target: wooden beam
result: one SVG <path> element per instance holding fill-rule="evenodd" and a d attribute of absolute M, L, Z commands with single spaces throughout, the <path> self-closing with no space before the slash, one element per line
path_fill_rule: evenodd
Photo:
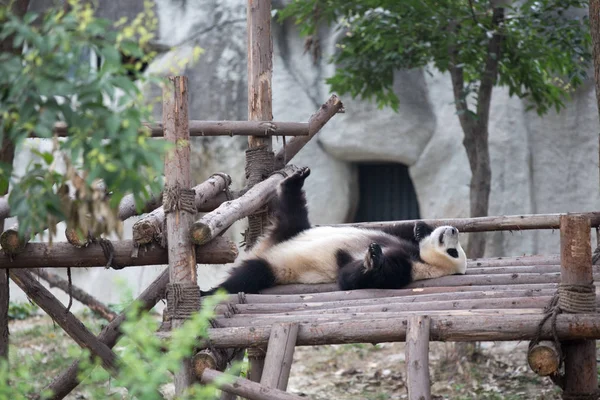
<path fill-rule="evenodd" d="M 202 376 L 201 383 L 214 384 L 220 389 L 251 400 L 304 400 L 306 398 L 272 388 L 268 388 L 250 380 L 225 374 L 221 372 L 210 369 L 206 369 Z"/>
<path fill-rule="evenodd" d="M 565 214 L 536 214 L 530 215 L 494 216 L 485 217 L 442 219 L 426 219 L 420 220 L 435 226 L 446 225 L 450 225 L 454 226 L 462 232 L 514 231 L 540 229 L 560 229 L 560 217 Z M 412 226 L 417 220 L 406 220 L 404 221 L 372 222 L 329 225 L 332 226 L 349 226 L 380 229 L 383 228 L 397 228 L 401 226 Z M 600 212 L 590 212 L 578 214 L 590 218 L 591 227 L 595 227 L 600 226 Z"/>
<path fill-rule="evenodd" d="M 79 365 L 81 360 L 75 360 L 71 366 L 53 380 L 45 389 L 51 391 L 53 394 L 50 400 L 58 400 L 62 399 L 72 391 L 80 382 L 78 378 L 80 372 Z M 165 297 L 164 293 L 169 279 L 169 275 L 168 270 L 164 270 L 135 300 L 142 311 L 149 311 L 161 300 Z M 132 305 L 130 305 L 124 310 L 103 329 L 97 337 L 97 339 L 108 347 L 113 348 L 122 334 L 120 326 L 125 320 L 128 313 L 131 309 Z"/>
<path fill-rule="evenodd" d="M 161 243 L 159 239 L 164 235 L 163 228 L 165 220 L 165 215 L 164 208 L 160 206 L 142 218 L 135 222 L 132 228 L 133 237 L 138 245 L 148 244 L 154 241 Z M 215 174 L 204 182 L 194 187 L 195 197 L 195 203 L 196 209 L 200 208 L 208 201 L 227 189 L 231 183 L 231 178 L 225 174 Z"/>
<path fill-rule="evenodd" d="M 330 306 L 335 307 L 385 304 L 392 303 L 412 303 L 428 301 L 438 301 L 442 300 L 451 301 L 471 299 L 493 299 L 497 298 L 550 296 L 555 294 L 557 289 L 556 283 L 546 285 L 521 285 L 515 289 L 509 286 L 489 286 L 449 287 L 418 289 L 403 289 L 393 290 L 377 289 L 373 290 L 365 289 L 341 292 L 319 293 L 304 295 L 273 295 L 261 294 L 257 295 L 245 294 L 245 304 L 239 304 L 239 295 L 228 295 L 222 304 L 216 306 L 216 312 L 223 312 L 228 309 L 227 303 L 234 305 L 237 312 L 242 313 L 262 313 L 265 306 L 274 305 L 298 309 L 321 309 Z"/>
<path fill-rule="evenodd" d="M 593 283 L 594 277 L 592 272 L 590 222 L 586 216 L 568 214 L 560 217 L 561 263 L 561 285 L 580 285 L 585 286 Z M 585 396 L 598 392 L 598 382 L 596 362 L 596 345 L 595 338 L 588 338 L 592 340 L 583 339 L 563 342 L 564 364 L 565 375 L 563 393 L 563 398 L 572 398 L 576 396 Z M 563 296 L 568 297 L 568 293 L 560 292 L 561 297 L 559 304 L 563 303 Z M 575 317 L 583 315 L 577 313 Z"/>
<path fill-rule="evenodd" d="M 278 183 L 295 170 L 295 166 L 289 166 L 282 170 L 283 174 L 275 173 L 265 180 L 255 185 L 242 196 L 234 200 L 226 202 L 213 211 L 204 215 L 194 223 L 190 232 L 192 240 L 195 244 L 208 243 L 224 231 L 236 221 L 253 213 L 264 205 L 275 195 Z"/>
<path fill-rule="evenodd" d="M 536 334 L 541 315 L 516 315 L 431 316 L 431 341 L 508 341 L 532 339 Z M 315 323 L 299 323 L 297 346 L 354 343 L 403 342 L 406 336 L 407 318 L 389 318 L 385 319 Z M 246 347 L 262 347 L 267 345 L 272 326 L 259 326 L 256 327 L 209 328 L 207 339 L 199 339 L 199 347 L 211 346 L 217 348 Z M 562 314 L 557 317 L 557 333 L 560 340 L 589 339 L 600 339 L 600 317 L 596 314 L 586 314 L 576 315 Z M 546 325 L 542 331 L 541 340 L 547 340 L 553 338 L 550 330 Z M 160 332 L 156 334 L 162 339 L 168 340 L 171 332 Z"/>
<path fill-rule="evenodd" d="M 281 323 L 273 325 L 270 335 L 265 358 L 264 367 L 260 383 L 265 386 L 271 388 L 275 388 L 284 391 L 286 390 L 292 365 L 295 347 L 298 331 L 298 323 Z"/>
<path fill-rule="evenodd" d="M 275 122 L 270 120 L 236 121 L 217 121 L 189 120 L 189 127 L 190 136 L 194 137 L 213 136 L 255 136 L 259 137 L 284 136 L 309 136 L 309 123 L 297 122 Z M 151 130 L 151 137 L 163 137 L 163 123 L 145 123 L 144 126 Z M 56 123 L 54 133 L 61 137 L 69 136 L 67 126 L 63 123 Z M 30 137 L 35 137 L 33 133 Z"/>
<path fill-rule="evenodd" d="M 543 341 L 536 344 L 528 350 L 527 358 L 528 364 L 535 373 L 540 376 L 548 376 L 557 374 L 560 366 L 560 358 L 558 350 L 552 341 Z"/>
<path fill-rule="evenodd" d="M 166 156 L 165 163 L 165 198 L 163 203 L 166 207 L 168 192 L 173 198 L 168 202 L 172 204 L 166 215 L 166 228 L 170 283 L 168 288 L 181 287 L 181 295 L 179 290 L 175 290 L 171 293 L 167 292 L 167 311 L 171 320 L 172 329 L 176 329 L 183 325 L 187 316 L 182 310 L 199 309 L 200 305 L 200 292 L 197 286 L 197 270 L 195 248 L 190 239 L 189 230 L 194 220 L 195 210 L 195 198 L 191 199 L 190 209 L 186 209 L 184 194 L 191 189 L 190 144 L 188 109 L 188 85 L 186 76 L 171 77 L 165 86 L 163 94 L 163 110 L 164 132 L 165 139 L 174 145 L 175 149 Z M 174 374 L 175 394 L 180 396 L 196 381 L 190 359 L 184 359 L 182 368 Z M 190 291 L 197 292 L 197 298 L 183 293 L 183 289 Z"/>
<path fill-rule="evenodd" d="M 408 398 L 410 400 L 431 400 L 431 394 L 429 368 L 429 343 L 430 317 L 423 315 L 409 316 L 406 337 L 406 345 L 405 349 Z"/>
<path fill-rule="evenodd" d="M 28 243 L 23 252 L 12 259 L 0 251 L 0 267 L 15 269 L 40 268 L 75 268 L 106 267 L 107 260 L 100 244 L 94 243 L 82 248 L 76 248 L 66 242 L 58 242 L 51 245 L 44 243 Z M 168 263 L 167 250 L 156 246 L 145 249 L 139 249 L 138 257 L 133 257 L 132 253 L 136 248 L 133 240 L 113 241 L 114 255 L 113 264 L 119 267 L 134 266 L 159 265 Z M 203 264 L 220 264 L 233 262 L 239 254 L 236 245 L 226 237 L 220 237 L 202 246 L 197 246 L 196 257 L 196 262 Z"/>

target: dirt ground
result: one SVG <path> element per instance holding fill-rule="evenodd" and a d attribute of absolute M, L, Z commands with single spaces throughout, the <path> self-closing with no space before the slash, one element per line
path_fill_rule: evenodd
<path fill-rule="evenodd" d="M 404 343 L 385 343 L 376 345 L 368 344 L 353 344 L 296 348 L 289 384 L 288 391 L 317 400 L 340 400 L 355 399 L 376 400 L 408 398 L 405 384 Z M 560 399 L 560 393 L 548 379 L 538 377 L 527 367 L 526 356 L 527 342 L 484 342 L 474 353 L 473 361 L 461 360 L 449 363 L 455 347 L 449 343 L 430 343 L 430 370 L 434 399 L 512 399 L 534 399 L 539 400 Z M 38 376 L 40 385 L 44 385 L 71 363 L 73 359 L 67 350 L 73 343 L 69 337 L 46 316 L 11 322 L 11 360 L 29 357 L 35 353 L 45 354 L 33 372 Z M 78 400 L 89 399 L 85 388 L 77 388 L 67 399 Z M 86 323 L 94 332 L 98 331 L 102 321 L 87 317 Z"/>

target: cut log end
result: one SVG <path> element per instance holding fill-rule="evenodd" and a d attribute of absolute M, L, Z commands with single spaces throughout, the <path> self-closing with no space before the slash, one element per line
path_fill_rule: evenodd
<path fill-rule="evenodd" d="M 201 378 L 203 373 L 207 369 L 222 371 L 226 368 L 226 360 L 214 353 L 209 350 L 202 350 L 195 355 L 192 360 L 192 365 L 194 372 L 195 376 L 199 379 Z"/>
<path fill-rule="evenodd" d="M 65 235 L 67 239 L 68 242 L 72 245 L 78 248 L 82 248 L 87 246 L 90 243 L 89 238 L 77 232 L 77 230 L 73 228 L 66 228 L 65 231 Z"/>
<path fill-rule="evenodd" d="M 555 374 L 558 370 L 560 363 L 560 359 L 559 354 L 554 344 L 549 341 L 543 341 L 532 347 L 528 352 L 527 360 L 530 367 L 538 376 L 549 376 Z"/>
<path fill-rule="evenodd" d="M 0 235 L 0 246 L 6 254 L 17 254 L 23 251 L 24 248 L 28 241 L 24 238 L 19 237 L 18 232 L 18 228 L 9 228 Z"/>
<path fill-rule="evenodd" d="M 212 233 L 210 227 L 199 221 L 194 223 L 190 232 L 192 242 L 198 245 L 204 244 L 208 242 L 212 239 Z"/>
<path fill-rule="evenodd" d="M 147 244 L 152 243 L 158 232 L 156 230 L 155 226 L 149 221 L 143 219 L 138 221 L 133 225 L 132 230 L 132 235 L 135 242 L 139 245 L 143 245 Z"/>

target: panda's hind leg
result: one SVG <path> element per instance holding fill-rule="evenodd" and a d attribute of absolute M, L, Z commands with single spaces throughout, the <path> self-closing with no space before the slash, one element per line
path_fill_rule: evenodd
<path fill-rule="evenodd" d="M 390 250 L 386 254 L 380 245 L 372 242 L 369 246 L 363 259 L 355 259 L 343 250 L 338 251 L 336 257 L 339 269 L 338 274 L 338 284 L 341 290 L 370 289 L 398 289 L 404 287 L 412 281 L 412 263 L 406 253 L 400 251 Z"/>
<path fill-rule="evenodd" d="M 310 170 L 307 166 L 296 171 L 291 175 L 282 181 L 278 189 L 278 200 L 274 206 L 274 222 L 271 230 L 270 237 L 275 244 L 289 239 L 301 232 L 310 228 L 310 223 L 308 217 L 308 212 L 305 194 L 303 188 L 304 181 L 310 174 Z"/>

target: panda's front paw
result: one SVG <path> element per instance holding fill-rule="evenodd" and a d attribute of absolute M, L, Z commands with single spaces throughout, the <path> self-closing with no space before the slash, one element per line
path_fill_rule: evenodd
<path fill-rule="evenodd" d="M 297 170 L 291 175 L 283 180 L 281 183 L 282 188 L 290 189 L 295 187 L 296 188 L 301 189 L 305 180 L 310 174 L 310 168 L 306 167 L 302 167 Z"/>
<path fill-rule="evenodd" d="M 383 253 L 380 245 L 376 243 L 371 243 L 368 248 L 367 254 L 366 254 L 364 262 L 365 272 L 367 271 L 379 269 L 381 267 L 382 257 Z"/>

